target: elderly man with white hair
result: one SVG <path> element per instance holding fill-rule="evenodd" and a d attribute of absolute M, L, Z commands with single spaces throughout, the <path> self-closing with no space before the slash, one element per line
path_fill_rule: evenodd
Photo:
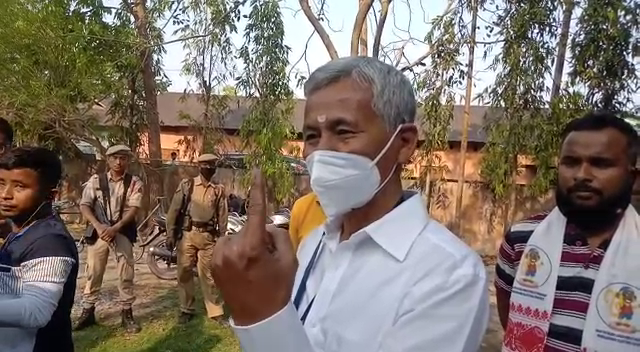
<path fill-rule="evenodd" d="M 371 352 L 382 351 L 405 352 L 477 352 L 488 324 L 489 308 L 486 272 L 480 257 L 441 224 L 430 218 L 420 193 L 403 190 L 401 182 L 402 165 L 408 163 L 416 148 L 419 133 L 415 125 L 416 101 L 411 84 L 400 71 L 373 58 L 350 57 L 332 61 L 317 69 L 305 83 L 304 152 L 310 173 L 311 185 L 328 219 L 305 239 L 294 256 L 287 234 L 264 227 L 264 180 L 259 172 L 254 173 L 248 221 L 242 234 L 219 242 L 214 253 L 213 274 L 233 317 L 232 325 L 244 350 L 250 352 Z"/>

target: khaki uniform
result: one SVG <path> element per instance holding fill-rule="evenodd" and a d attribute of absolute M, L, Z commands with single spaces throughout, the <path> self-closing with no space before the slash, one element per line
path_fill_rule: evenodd
<path fill-rule="evenodd" d="M 123 234 L 117 234 L 111 244 L 99 238 L 95 243 L 87 247 L 87 280 L 83 295 L 83 308 L 89 308 L 94 307 L 98 300 L 104 275 L 108 261 L 110 250 L 115 251 L 119 278 L 119 301 L 123 309 L 130 309 L 135 299 L 133 287 L 135 260 L 133 254 L 133 244 Z M 124 178 L 114 179 L 112 173 L 107 172 L 110 194 L 110 205 L 106 205 L 99 183 L 99 178 L 97 174 L 93 175 L 85 185 L 80 204 L 94 208 L 96 202 L 100 202 L 106 212 L 107 217 L 117 222 L 120 216 L 119 212 L 121 204 L 125 202 L 123 214 L 133 207 L 140 208 L 143 194 L 143 183 L 138 177 L 133 176 L 125 198 L 124 193 Z"/>
<path fill-rule="evenodd" d="M 193 314 L 195 299 L 195 287 L 192 268 L 197 266 L 199 280 L 202 290 L 208 317 L 213 318 L 223 315 L 223 309 L 215 285 L 210 267 L 214 246 L 217 238 L 226 233 L 228 212 L 226 192 L 224 186 L 203 182 L 202 177 L 198 176 L 192 180 L 193 186 L 190 203 L 185 206 L 191 219 L 191 229 L 185 229 L 179 242 L 177 251 L 178 259 L 178 282 L 180 305 L 181 312 Z M 185 192 L 189 189 L 187 185 L 190 180 L 186 179 L 182 181 L 173 197 L 170 207 L 167 213 L 167 232 L 170 236 L 175 233 Z M 211 225 L 217 222 L 217 226 Z"/>

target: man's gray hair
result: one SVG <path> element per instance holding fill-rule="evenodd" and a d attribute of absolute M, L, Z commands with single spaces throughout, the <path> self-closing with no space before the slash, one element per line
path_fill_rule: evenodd
<path fill-rule="evenodd" d="M 416 98 L 410 81 L 396 68 L 371 57 L 361 57 L 347 57 L 334 60 L 327 63 L 314 71 L 304 85 L 304 93 L 307 98 L 313 93 L 345 78 L 351 78 L 362 84 L 371 88 L 373 96 L 372 103 L 372 108 L 384 121 L 390 131 L 394 130 L 400 125 L 414 122 L 416 113 Z"/>

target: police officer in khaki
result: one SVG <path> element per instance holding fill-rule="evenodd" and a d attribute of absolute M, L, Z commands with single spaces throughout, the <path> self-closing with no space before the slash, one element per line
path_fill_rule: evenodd
<path fill-rule="evenodd" d="M 216 239 L 226 233 L 228 211 L 227 198 L 224 186 L 215 183 L 211 180 L 216 171 L 217 158 L 211 154 L 203 154 L 198 159 L 200 174 L 194 178 L 185 179 L 181 182 L 174 195 L 169 209 L 167 213 L 167 235 L 168 247 L 172 248 L 177 241 L 178 268 L 178 283 L 181 314 L 180 312 L 179 323 L 187 323 L 194 317 L 195 289 L 193 269 L 196 265 L 208 317 L 224 324 L 223 309 L 213 279 L 209 264 L 211 260 Z"/>
<path fill-rule="evenodd" d="M 74 330 L 80 330 L 96 324 L 95 305 L 98 301 L 104 274 L 110 258 L 110 251 L 115 252 L 119 277 L 118 289 L 121 308 L 121 322 L 124 329 L 131 334 L 141 331 L 140 327 L 133 317 L 132 305 L 135 300 L 133 283 L 134 271 L 133 242 L 135 241 L 136 215 L 141 205 L 143 190 L 143 184 L 139 178 L 126 172 L 132 155 L 131 149 L 124 145 L 115 145 L 106 150 L 108 169 L 106 173 L 94 174 L 84 186 L 80 209 L 83 216 L 90 224 L 88 233 L 85 237 L 87 241 L 87 280 L 83 295 L 83 309 L 80 317 L 74 326 Z"/>

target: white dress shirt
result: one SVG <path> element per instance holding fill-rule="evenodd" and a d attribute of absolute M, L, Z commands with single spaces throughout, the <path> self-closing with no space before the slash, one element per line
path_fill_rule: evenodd
<path fill-rule="evenodd" d="M 440 223 L 429 218 L 421 195 L 411 193 L 407 199 L 382 218 L 354 234 L 347 240 L 340 243 L 340 221 L 329 222 L 315 230 L 302 243 L 298 253 L 299 266 L 294 284 L 293 297 L 297 292 L 304 272 L 318 244 L 322 241 L 318 257 L 309 277 L 299 311 L 291 303 L 270 318 L 251 326 L 241 327 L 231 324 L 245 352 L 477 352 L 487 327 L 489 315 L 488 287 L 485 269 L 480 257 Z M 314 297 L 313 304 L 303 325 L 300 318 Z"/>

